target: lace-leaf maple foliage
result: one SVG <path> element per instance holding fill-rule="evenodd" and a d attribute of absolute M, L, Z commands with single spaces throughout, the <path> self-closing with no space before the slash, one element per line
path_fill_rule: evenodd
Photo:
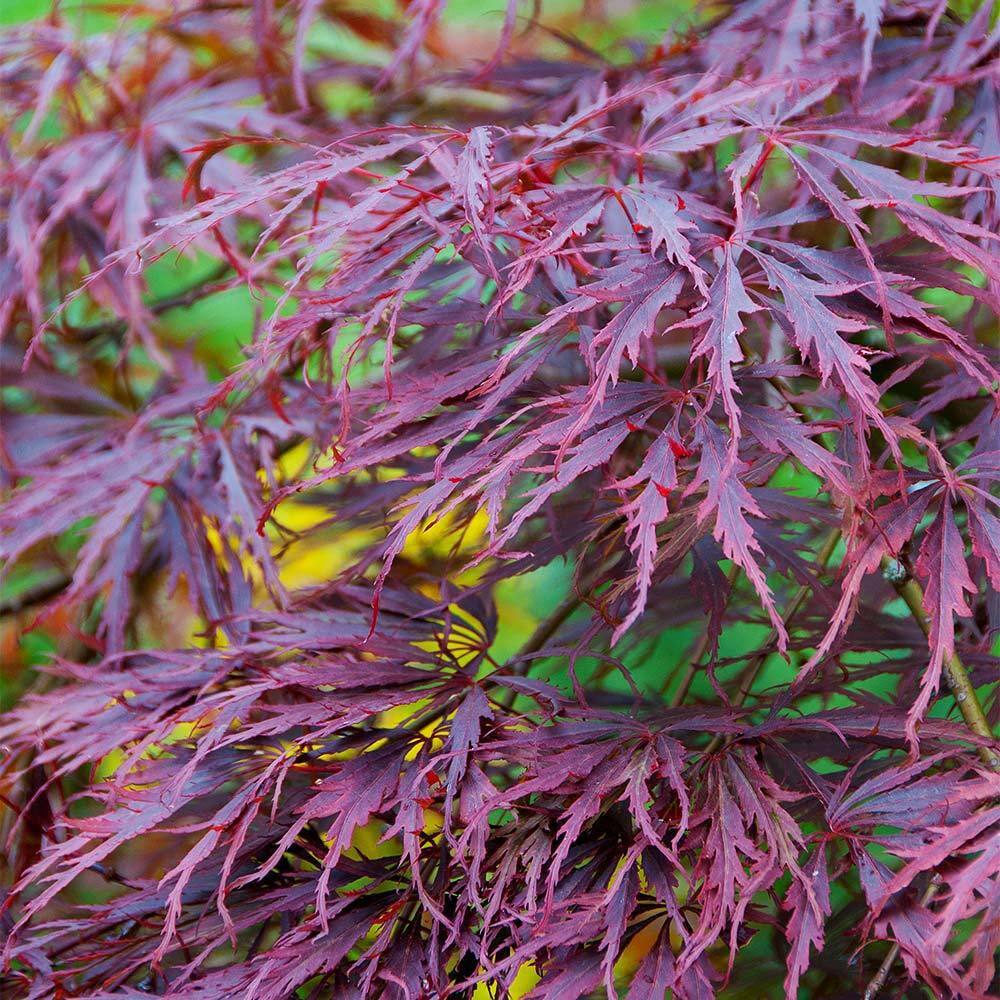
<path fill-rule="evenodd" d="M 82 36 L 68 14 L 5 31 L 0 72 L 5 95 L 0 279 L 4 390 L 2 550 L 10 573 L 3 614 L 29 633 L 55 633 L 56 654 L 2 718 L 4 996 L 349 997 L 543 996 L 858 996 L 920 983 L 935 996 L 989 996 L 1000 929 L 994 642 L 1000 625 L 1000 445 L 996 309 L 1000 292 L 1000 36 L 987 4 L 754 0 L 685 20 L 657 45 L 621 43 L 606 56 L 571 36 L 575 19 L 509 7 L 492 34 L 446 20 L 440 0 L 381 6 L 313 2 L 164 4 L 153 0 Z M 316 547 L 326 561 L 313 576 L 291 573 L 291 558 Z M 535 631 L 511 632 L 509 608 L 535 613 Z"/>

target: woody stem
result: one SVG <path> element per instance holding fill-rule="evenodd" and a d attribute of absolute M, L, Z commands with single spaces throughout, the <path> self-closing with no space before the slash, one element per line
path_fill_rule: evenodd
<path fill-rule="evenodd" d="M 943 667 L 945 677 L 965 722 L 971 733 L 988 741 L 994 741 L 995 737 L 966 668 L 957 654 L 953 652 L 944 662 Z M 893 582 L 894 589 L 906 604 L 911 614 L 925 636 L 930 635 L 930 623 L 924 607 L 924 595 L 919 583 L 910 576 L 903 580 Z M 1000 771 L 1000 760 L 992 746 L 979 746 L 977 752 L 985 764 L 995 770 Z M 891 557 L 885 556 L 882 561 L 883 571 L 891 569 L 894 561 Z"/>

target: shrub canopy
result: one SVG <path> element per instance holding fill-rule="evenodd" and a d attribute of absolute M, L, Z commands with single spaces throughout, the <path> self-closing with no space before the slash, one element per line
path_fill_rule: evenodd
<path fill-rule="evenodd" d="M 9 565 L 4 617 L 55 652 L 43 669 L 8 672 L 17 701 L 2 719 L 4 995 L 187 998 L 586 996 L 871 996 L 915 980 L 934 996 L 987 997 L 1000 935 L 995 641 L 1000 623 L 1000 419 L 996 349 L 1000 270 L 1000 36 L 987 3 L 975 8 L 927 0 L 754 0 L 679 16 L 659 42 L 610 43 L 615 24 L 591 4 L 600 51 L 574 36 L 574 16 L 508 7 L 493 31 L 442 15 L 443 0 L 380 4 L 146 1 L 89 24 L 63 13 L 4 32 L 0 317 L 4 389 L 2 553 Z"/>

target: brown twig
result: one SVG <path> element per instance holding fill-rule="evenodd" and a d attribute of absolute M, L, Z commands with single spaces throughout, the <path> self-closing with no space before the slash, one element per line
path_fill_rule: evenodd
<path fill-rule="evenodd" d="M 995 738 L 968 673 L 958 654 L 954 653 L 943 662 L 944 675 L 966 724 L 972 734 L 994 742 Z M 930 623 L 924 607 L 922 589 L 917 581 L 909 576 L 896 580 L 895 560 L 888 556 L 882 558 L 883 573 L 906 604 L 911 614 L 925 636 L 930 636 Z M 864 1000 L 873 1000 L 884 985 L 900 950 L 899 943 L 894 943 L 864 992 Z M 1000 759 L 990 745 L 981 745 L 976 749 L 980 759 L 991 769 L 1000 771 Z M 929 905 L 937 891 L 938 883 L 932 880 L 921 900 L 923 907 Z"/>
<path fill-rule="evenodd" d="M 890 948 L 878 969 L 864 992 L 863 1000 L 873 1000 L 885 984 L 892 967 L 899 953 L 900 949 L 898 942 L 894 942 Z M 920 902 L 922 906 L 927 907 L 933 899 L 938 889 L 938 881 L 932 881 L 923 895 Z"/>
<path fill-rule="evenodd" d="M 61 575 L 41 581 L 17 594 L 0 600 L 0 617 L 15 615 L 47 601 L 63 592 L 72 582 L 72 577 Z"/>
<path fill-rule="evenodd" d="M 147 308 L 152 314 L 157 316 L 174 309 L 188 307 L 219 290 L 213 286 L 229 273 L 231 266 L 228 262 L 221 262 L 206 276 L 185 289 L 149 304 Z M 128 320 L 116 319 L 85 326 L 72 328 L 69 332 L 75 339 L 89 341 L 105 336 L 122 337 L 128 329 Z"/>
<path fill-rule="evenodd" d="M 706 651 L 710 640 L 707 627 L 700 634 L 690 652 L 685 672 L 677 689 L 669 701 L 669 707 L 674 708 L 678 707 L 682 704 L 688 693 L 698 670 L 701 659 Z M 726 577 L 727 584 L 731 588 L 734 584 L 741 569 L 734 561 L 727 572 Z M 672 678 L 668 677 L 660 693 L 663 694 L 667 685 Z"/>
<path fill-rule="evenodd" d="M 957 654 L 953 653 L 944 663 L 944 675 L 967 726 L 972 733 L 989 741 L 995 741 L 996 737 L 989 724 L 967 671 Z M 883 573 L 906 604 L 925 636 L 930 636 L 930 623 L 924 609 L 924 595 L 919 583 L 908 575 L 898 580 L 893 572 L 895 560 L 887 555 L 882 558 Z M 981 746 L 976 748 L 981 760 L 990 768 L 1000 771 L 1000 759 L 994 749 L 988 746 Z M 769 382 L 787 399 L 792 390 L 785 378 L 776 377 Z M 790 406 L 802 415 L 813 419 L 808 408 L 789 399 Z"/>
<path fill-rule="evenodd" d="M 740 675 L 737 694 L 733 704 L 740 705 L 744 704 L 750 693 L 753 685 L 767 657 L 767 653 L 759 651 Z M 831 532 L 817 555 L 814 565 L 820 570 L 825 569 L 829 564 L 841 538 L 841 532 L 839 528 Z M 813 588 L 807 584 L 803 584 L 796 591 L 784 615 L 783 622 L 787 628 L 804 605 Z M 778 633 L 772 628 L 763 646 L 768 646 L 777 639 Z"/>
<path fill-rule="evenodd" d="M 952 692 L 966 725 L 973 734 L 988 741 L 995 741 L 996 737 L 991 728 L 968 673 L 957 653 L 953 652 L 951 656 L 944 660 L 943 670 L 946 681 Z M 895 561 L 886 555 L 882 561 L 883 573 L 906 604 L 911 614 L 925 636 L 930 636 L 930 623 L 924 607 L 924 595 L 919 583 L 908 575 L 902 579 L 895 579 Z M 1000 771 L 1000 758 L 991 746 L 982 745 L 977 748 L 978 755 L 988 767 Z"/>
<path fill-rule="evenodd" d="M 761 649 L 755 655 L 740 676 L 738 690 L 733 702 L 734 706 L 742 706 L 750 695 L 753 684 L 769 654 Z M 802 584 L 794 594 L 783 617 L 783 623 L 787 628 L 804 605 L 813 588 L 808 584 Z M 814 565 L 821 570 L 828 565 L 841 538 L 840 529 L 835 529 L 829 535 L 819 552 Z M 716 734 L 704 752 L 709 755 L 714 752 L 722 742 L 721 734 Z M 778 636 L 777 630 L 773 627 L 762 645 L 767 648 Z"/>
<path fill-rule="evenodd" d="M 533 655 L 541 650 L 575 611 L 585 602 L 586 596 L 598 584 L 605 569 L 605 561 L 603 561 L 578 584 L 574 584 L 569 592 L 552 613 L 538 625 L 514 658 L 509 673 L 515 676 L 524 676 L 530 671 Z M 625 519 L 617 515 L 604 525 L 591 540 L 591 544 L 596 544 L 619 528 Z M 500 694 L 497 700 L 503 706 L 509 708 L 516 694 L 512 687 Z"/>

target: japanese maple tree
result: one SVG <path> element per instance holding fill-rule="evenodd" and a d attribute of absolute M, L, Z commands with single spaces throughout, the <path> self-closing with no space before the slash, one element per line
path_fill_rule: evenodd
<path fill-rule="evenodd" d="M 1000 33 L 991 6 L 923 0 L 763 0 L 652 12 L 661 38 L 629 37 L 610 4 L 508 7 L 486 22 L 450 19 L 444 1 L 152 0 L 79 16 L 69 8 L 1 35 L 0 248 L 4 622 L 52 653 L 37 667 L 8 668 L 0 740 L 2 990 L 5 997 L 341 998 L 914 996 L 981 998 L 1000 994 L 1000 755 L 995 738 L 1000 620 Z"/>

